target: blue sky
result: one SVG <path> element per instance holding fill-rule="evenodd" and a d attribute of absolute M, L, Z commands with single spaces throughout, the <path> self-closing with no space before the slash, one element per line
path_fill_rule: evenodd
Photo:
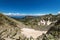
<path fill-rule="evenodd" d="M 21 13 L 26 14 L 43 14 L 54 13 L 52 14 L 59 12 L 60 10 L 60 0 L 0 0 L 0 12 L 3 12 L 8 14 L 9 13 L 16 13 L 14 14 L 18 13 L 23 14 Z"/>

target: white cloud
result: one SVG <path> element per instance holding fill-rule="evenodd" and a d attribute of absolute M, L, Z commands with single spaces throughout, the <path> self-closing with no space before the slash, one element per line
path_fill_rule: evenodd
<path fill-rule="evenodd" d="M 38 13 L 32 14 L 20 13 L 4 13 L 2 14 L 13 16 L 39 16 L 44 15 L 46 14 L 42 14 Z"/>
<path fill-rule="evenodd" d="M 20 13 L 4 13 L 2 14 L 9 15 L 20 15 Z"/>
<path fill-rule="evenodd" d="M 60 11 L 57 12 L 60 14 Z"/>

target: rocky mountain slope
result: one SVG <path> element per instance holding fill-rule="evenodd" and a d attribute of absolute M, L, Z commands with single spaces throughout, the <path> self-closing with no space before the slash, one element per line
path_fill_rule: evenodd
<path fill-rule="evenodd" d="M 26 26 L 22 23 L 11 18 L 0 13 L 0 40 L 4 39 L 8 40 L 13 39 L 11 40 L 15 39 L 19 39 L 19 38 L 21 35 L 21 28 L 28 27 Z"/>
<path fill-rule="evenodd" d="M 0 40 L 60 40 L 60 19 L 59 21 L 60 15 L 54 15 L 48 14 L 50 15 L 37 16 L 33 17 L 35 16 L 27 16 L 21 19 L 16 19 L 16 20 L 5 15 L 1 14 L 0 15 Z M 20 21 L 17 21 L 18 20 Z M 24 26 L 24 24 L 25 24 L 25 25 Z M 48 26 L 48 24 L 49 24 L 49 25 Z"/>
<path fill-rule="evenodd" d="M 38 29 L 39 30 L 40 29 L 40 30 L 44 30 L 47 31 L 47 33 L 42 35 L 42 36 L 39 36 L 39 37 L 38 36 L 36 40 L 60 40 L 60 14 L 56 15 L 49 14 L 49 15 L 43 15 L 43 16 L 27 16 L 25 18 L 22 18 L 22 19 L 15 19 L 18 20 L 24 23 L 24 24 L 29 26 L 30 24 L 31 28 L 33 28 L 33 29 Z M 48 26 L 47 24 L 49 24 Z M 39 24 L 38 23 L 39 23 Z M 43 23 L 43 24 L 42 24 Z M 45 23 L 45 24 L 44 23 Z M 50 24 L 49 24 L 50 23 Z M 38 28 L 39 28 L 39 29 Z M 46 29 L 46 30 L 45 29 Z M 42 38 L 42 39 L 41 39 Z"/>
<path fill-rule="evenodd" d="M 48 15 L 36 16 L 25 16 L 25 17 L 20 19 L 16 18 L 13 18 L 19 21 L 28 26 L 31 26 L 31 28 L 39 30 L 45 30 L 43 31 L 48 30 L 49 27 L 46 26 L 48 26 L 55 21 L 59 20 L 60 18 L 60 14 L 56 15 L 48 14 Z"/>
<path fill-rule="evenodd" d="M 56 23 L 52 24 L 51 28 L 50 28 L 46 34 L 44 35 L 43 40 L 60 40 L 60 21 L 59 19 Z"/>
<path fill-rule="evenodd" d="M 0 15 L 0 40 L 32 40 L 32 39 L 36 40 L 37 37 L 42 35 L 42 34 L 47 32 L 48 31 L 44 31 L 36 30 L 34 29 L 29 26 L 24 25 L 23 23 L 13 19 L 5 15 L 1 14 Z"/>

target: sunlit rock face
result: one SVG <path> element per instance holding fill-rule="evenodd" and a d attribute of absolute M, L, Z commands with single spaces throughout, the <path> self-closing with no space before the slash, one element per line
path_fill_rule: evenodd
<path fill-rule="evenodd" d="M 39 23 L 38 21 L 38 25 L 50 25 L 52 22 L 48 20 L 49 21 L 42 20 L 41 19 Z"/>
<path fill-rule="evenodd" d="M 33 38 L 37 38 L 37 37 L 42 35 L 44 32 L 44 34 L 48 31 L 41 31 L 32 29 L 26 28 L 22 28 L 21 30 L 21 34 L 22 34 L 28 38 L 33 37 Z"/>

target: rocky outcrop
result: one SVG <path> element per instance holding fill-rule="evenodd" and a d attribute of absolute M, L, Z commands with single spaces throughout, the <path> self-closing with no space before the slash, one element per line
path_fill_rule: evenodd
<path fill-rule="evenodd" d="M 52 25 L 54 26 L 51 26 L 51 27 L 48 31 L 43 38 L 43 40 L 60 40 L 60 20 L 57 21 L 57 22 Z"/>

